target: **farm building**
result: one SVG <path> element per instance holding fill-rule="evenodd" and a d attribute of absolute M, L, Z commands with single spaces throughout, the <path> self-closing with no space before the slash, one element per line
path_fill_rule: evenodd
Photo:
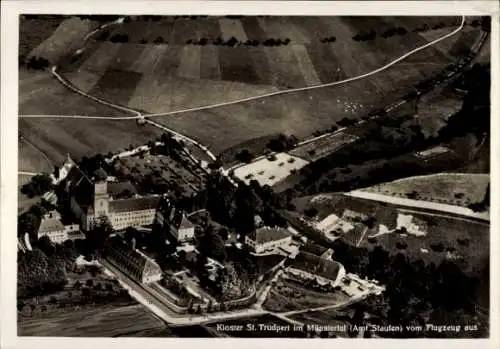
<path fill-rule="evenodd" d="M 286 270 L 286 273 L 301 280 L 308 281 L 313 280 L 322 286 L 330 284 L 332 286 L 338 285 L 341 279 L 345 276 L 346 272 L 343 265 L 335 261 L 315 255 L 311 253 L 302 251 L 296 256 Z"/>
<path fill-rule="evenodd" d="M 95 226 L 100 217 L 107 216 L 114 230 L 121 230 L 131 226 L 140 226 L 149 225 L 153 223 L 160 196 L 154 195 L 142 197 L 135 194 L 135 190 L 131 184 L 127 182 L 121 183 L 111 183 L 108 185 L 107 175 L 105 171 L 101 169 L 96 172 L 94 178 L 90 178 L 77 166 L 73 166 L 67 176 L 66 189 L 70 197 L 71 207 L 72 211 L 80 221 L 83 230 L 88 230 Z M 122 196 L 125 191 L 127 194 L 125 198 Z"/>
<path fill-rule="evenodd" d="M 292 234 L 287 230 L 283 228 L 275 227 L 274 228 L 268 227 L 263 227 L 257 229 L 245 237 L 245 242 L 255 254 L 268 254 L 277 253 L 279 249 L 286 249 L 292 242 Z"/>
<path fill-rule="evenodd" d="M 162 276 L 162 271 L 158 264 L 154 260 L 137 250 L 129 248 L 124 241 L 115 240 L 109 242 L 105 247 L 103 251 L 103 256 L 111 263 L 125 273 L 139 282 L 147 284 L 161 280 Z"/>

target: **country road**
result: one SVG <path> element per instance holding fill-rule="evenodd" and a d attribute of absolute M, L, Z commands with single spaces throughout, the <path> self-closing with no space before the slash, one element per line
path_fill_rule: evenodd
<path fill-rule="evenodd" d="M 383 66 L 369 72 L 342 80 L 323 84 L 283 90 L 245 98 L 202 106 L 177 110 L 167 112 L 150 114 L 144 114 L 128 107 L 120 106 L 96 97 L 89 95 L 70 83 L 59 74 L 56 66 L 52 67 L 50 72 L 55 77 L 64 85 L 75 92 L 102 104 L 136 115 L 132 117 L 99 117 L 105 119 L 135 119 L 174 115 L 179 114 L 215 108 L 256 100 L 267 98 L 279 95 L 311 90 L 340 85 L 346 83 L 363 79 L 372 76 L 389 68 L 416 53 L 440 42 L 460 32 L 463 28 L 465 24 L 465 16 L 462 16 L 461 24 L 453 31 L 434 40 L 416 48 L 396 58 Z M 33 115 L 20 115 L 20 117 L 38 117 Z M 72 118 L 73 116 L 66 115 L 58 117 L 67 118 Z M 50 117 L 45 115 L 41 115 L 39 117 Z M 75 116 L 75 118 L 82 118 L 82 116 Z M 91 118 L 100 118 L 95 116 L 90 117 Z"/>

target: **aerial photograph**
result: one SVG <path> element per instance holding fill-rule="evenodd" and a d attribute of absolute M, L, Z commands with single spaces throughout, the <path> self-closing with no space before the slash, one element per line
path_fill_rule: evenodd
<path fill-rule="evenodd" d="M 139 337 L 338 338 L 490 338 L 490 329 L 490 16 L 349 16 L 28 14 L 19 15 L 18 80 L 17 335 L 21 337 Z"/>

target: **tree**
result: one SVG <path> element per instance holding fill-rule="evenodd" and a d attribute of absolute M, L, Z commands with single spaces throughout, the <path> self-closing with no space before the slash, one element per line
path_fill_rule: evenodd
<path fill-rule="evenodd" d="M 249 163 L 253 160 L 254 156 L 248 149 L 243 149 L 236 155 L 236 159 L 242 162 Z"/>
<path fill-rule="evenodd" d="M 94 283 L 92 279 L 87 279 L 85 285 L 86 283 L 86 286 L 90 288 L 91 287 L 93 287 Z"/>
<path fill-rule="evenodd" d="M 82 284 L 78 279 L 74 284 L 73 286 L 75 290 L 80 290 L 82 286 Z"/>

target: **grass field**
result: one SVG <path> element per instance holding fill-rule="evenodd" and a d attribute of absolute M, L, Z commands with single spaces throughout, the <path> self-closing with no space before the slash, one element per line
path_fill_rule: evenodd
<path fill-rule="evenodd" d="M 57 64 L 73 54 L 77 49 L 81 48 L 83 39 L 87 33 L 98 27 L 99 23 L 89 20 L 82 20 L 75 17 L 67 18 L 33 19 L 25 19 L 21 18 L 20 25 L 20 47 L 19 54 L 24 55 L 28 57 L 33 56 L 46 58 L 53 64 Z"/>
<path fill-rule="evenodd" d="M 69 72 L 67 76 L 74 84 L 91 93 L 114 102 L 154 113 L 183 109 L 263 94 L 285 88 L 309 86 L 330 82 L 368 72 L 385 64 L 396 57 L 435 38 L 439 33 L 417 33 L 412 30 L 424 24 L 431 26 L 442 21 L 446 25 L 441 31 L 451 31 L 460 21 L 458 17 L 441 18 L 381 17 L 258 17 L 246 17 L 235 19 L 213 17 L 193 19 L 176 19 L 168 17 L 158 21 L 134 21 L 112 28 L 109 35 L 126 34 L 130 37 L 128 43 L 115 43 L 108 41 L 92 42 L 79 61 L 62 69 Z M 160 117 L 155 120 L 206 143 L 218 152 L 248 140 L 280 132 L 305 136 L 318 129 L 329 127 L 342 117 L 355 117 L 365 113 L 390 93 L 403 92 L 409 86 L 434 73 L 454 59 L 447 49 L 430 47 L 382 73 L 365 80 L 326 89 L 273 97 L 268 99 L 175 116 Z M 275 47 L 263 46 L 239 46 L 231 47 L 208 44 L 204 46 L 186 45 L 186 40 L 206 37 L 209 41 L 219 37 L 227 39 L 233 36 L 240 40 L 265 40 L 269 38 L 291 39 L 290 45 Z M 367 28 L 375 28 L 377 35 L 373 41 L 354 41 L 351 37 Z M 405 36 L 381 37 L 381 33 L 391 26 L 404 26 L 409 30 Z M 338 38 L 335 43 L 322 43 L 320 39 L 334 35 Z M 468 27 L 468 38 L 473 39 L 475 32 Z M 164 43 L 152 43 L 160 35 Z M 452 37 L 449 44 L 451 50 L 456 39 Z M 118 80 L 121 88 L 115 87 Z"/>
<path fill-rule="evenodd" d="M 122 150 L 130 145 L 142 145 L 155 138 L 162 133 L 158 129 L 151 126 L 138 126 L 135 121 L 127 120 L 99 120 L 65 119 L 41 118 L 43 119 L 19 119 L 19 130 L 27 139 L 45 153 L 54 164 L 62 163 L 68 153 L 77 159 L 83 156 L 90 156 L 99 153 L 106 154 L 110 151 L 114 152 Z"/>
<path fill-rule="evenodd" d="M 132 332 L 138 332 L 150 330 L 160 330 L 165 327 L 162 321 L 158 319 L 149 313 L 139 305 L 118 307 L 114 306 L 95 307 L 83 310 L 73 310 L 54 316 L 41 316 L 31 319 L 25 318 L 18 323 L 18 335 L 23 336 L 53 336 L 76 337 L 107 337 L 122 336 Z"/>
<path fill-rule="evenodd" d="M 44 154 L 33 145 L 22 138 L 20 141 L 19 139 L 18 158 L 19 159 L 18 166 L 18 171 L 37 173 L 45 172 L 46 173 L 50 173 L 53 169 L 52 163 L 46 158 Z"/>
<path fill-rule="evenodd" d="M 453 174 L 444 173 L 440 174 L 417 177 L 412 177 L 387 183 L 383 183 L 362 190 L 398 197 L 408 197 L 409 192 L 416 192 L 416 199 L 426 201 L 443 203 L 466 207 L 472 203 L 480 202 L 484 197 L 487 187 L 490 182 L 490 178 L 489 174 Z"/>

